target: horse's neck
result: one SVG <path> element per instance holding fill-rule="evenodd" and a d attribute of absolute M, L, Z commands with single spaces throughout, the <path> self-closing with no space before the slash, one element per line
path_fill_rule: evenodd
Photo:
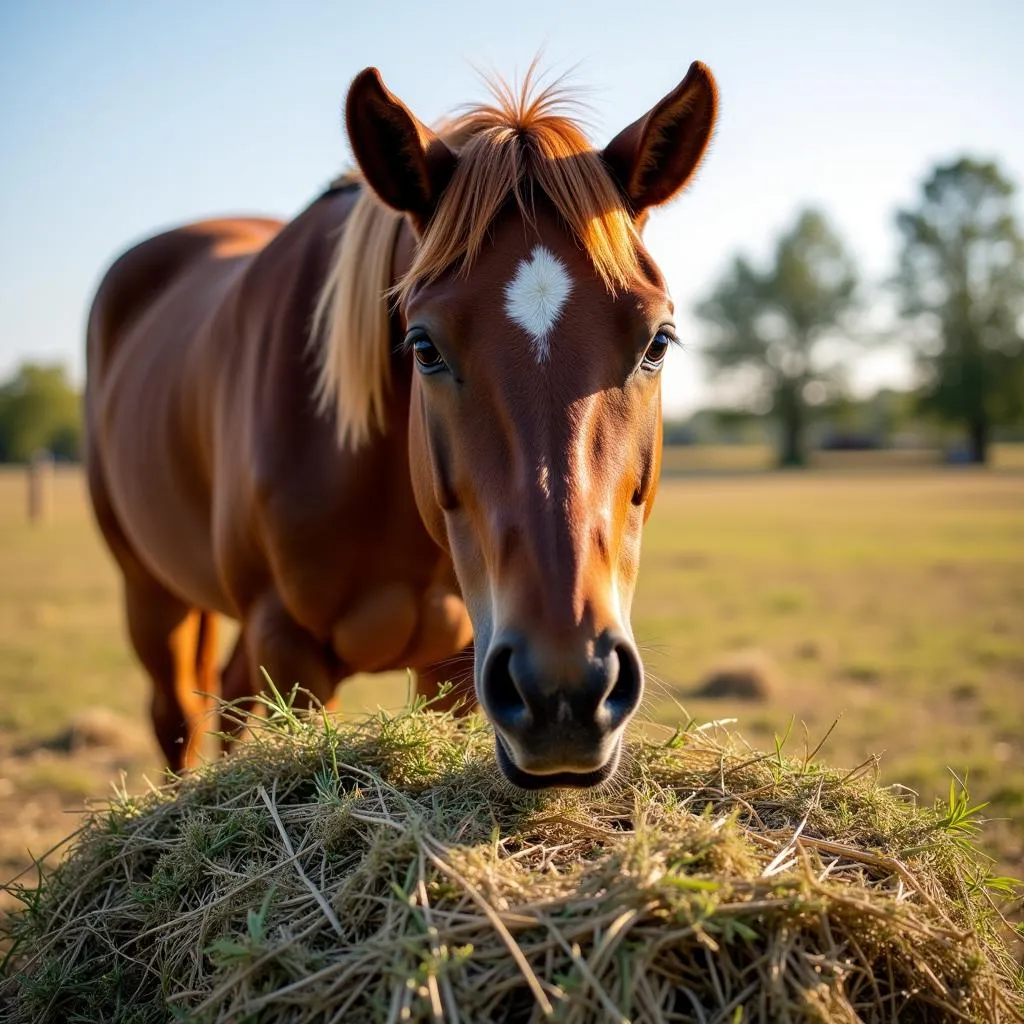
<path fill-rule="evenodd" d="M 317 375 L 317 341 L 308 335 L 319 293 L 331 268 L 339 232 L 351 211 L 356 195 L 348 190 L 324 194 L 293 220 L 254 262 L 241 296 L 243 315 L 236 319 L 241 324 L 257 322 L 265 326 L 258 346 L 246 344 L 251 373 L 260 384 L 252 392 L 254 421 L 269 435 L 280 439 L 274 446 L 284 452 L 300 448 L 317 462 L 346 458 L 337 445 L 333 417 L 319 413 L 315 394 Z M 387 395 L 388 438 L 375 437 L 367 447 L 380 449 L 380 457 L 390 460 L 404 459 L 412 369 L 410 361 L 398 352 L 404 331 L 399 312 L 390 316 L 391 386 Z M 395 245 L 390 286 L 409 268 L 415 251 L 415 236 L 404 221 Z"/>

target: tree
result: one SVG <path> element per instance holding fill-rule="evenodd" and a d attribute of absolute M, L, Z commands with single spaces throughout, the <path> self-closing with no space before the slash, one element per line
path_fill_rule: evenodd
<path fill-rule="evenodd" d="M 1017 420 L 1024 412 L 1024 243 L 1014 215 L 1014 186 L 993 163 L 964 158 L 935 168 L 923 185 L 916 208 L 897 212 L 896 221 L 903 240 L 895 280 L 904 314 L 912 319 L 912 335 L 923 376 L 922 408 L 966 427 L 972 462 L 985 463 L 993 424 Z"/>
<path fill-rule="evenodd" d="M 779 239 L 771 266 L 761 272 L 740 255 L 709 296 L 697 306 L 696 314 L 711 325 L 705 355 L 717 373 L 744 371 L 752 377 L 756 401 L 770 409 L 780 428 L 779 463 L 784 466 L 801 466 L 806 460 L 804 437 L 808 418 L 808 402 L 823 401 L 836 387 L 838 366 L 824 364 L 823 342 L 840 333 L 842 324 L 853 306 L 857 277 L 853 261 L 822 213 L 808 209 L 799 214 L 793 227 Z"/>
<path fill-rule="evenodd" d="M 26 363 L 10 378 L 0 385 L 0 462 L 27 462 L 37 450 L 48 449 L 58 458 L 78 459 L 81 451 L 81 397 L 68 381 L 66 369 L 59 365 L 43 365 Z"/>

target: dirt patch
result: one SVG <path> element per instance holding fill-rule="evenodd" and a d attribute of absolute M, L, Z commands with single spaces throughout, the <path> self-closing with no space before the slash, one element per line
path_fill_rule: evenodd
<path fill-rule="evenodd" d="M 762 652 L 753 650 L 732 654 L 721 660 L 704 678 L 690 696 L 702 699 L 729 699 L 753 702 L 765 702 L 781 690 L 781 676 L 778 668 L 772 660 Z"/>

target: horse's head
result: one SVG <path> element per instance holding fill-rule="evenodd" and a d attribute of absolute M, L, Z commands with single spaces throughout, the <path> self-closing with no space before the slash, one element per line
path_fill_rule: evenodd
<path fill-rule="evenodd" d="M 675 196 L 693 174 L 711 136 L 716 110 L 716 90 L 708 69 L 695 63 L 679 87 L 597 153 L 574 122 L 554 110 L 557 95 L 499 92 L 497 105 L 472 110 L 441 137 L 426 127 L 368 69 L 355 79 L 347 100 L 347 128 L 360 169 L 380 199 L 408 216 L 418 240 L 414 263 L 397 290 L 408 350 L 415 367 L 410 418 L 410 460 L 418 508 L 431 535 L 450 552 L 474 627 L 476 692 L 496 731 L 499 764 L 507 777 L 522 788 L 598 785 L 616 770 L 623 728 L 641 701 L 644 671 L 629 624 L 643 527 L 654 502 L 661 453 L 660 370 L 674 335 L 673 310 L 663 279 L 639 238 L 647 211 Z"/>

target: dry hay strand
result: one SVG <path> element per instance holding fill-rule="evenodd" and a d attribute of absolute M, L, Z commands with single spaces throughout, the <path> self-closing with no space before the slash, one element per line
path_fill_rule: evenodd
<path fill-rule="evenodd" d="M 992 879 L 968 840 L 975 821 L 964 794 L 954 789 L 949 808 L 921 809 L 876 784 L 869 770 L 843 774 L 813 761 L 755 754 L 718 728 L 686 729 L 661 744 L 639 741 L 630 747 L 619 782 L 600 792 L 519 793 L 502 781 L 494 765 L 490 728 L 478 717 L 460 720 L 422 710 L 350 723 L 298 715 L 277 699 L 267 720 L 250 723 L 255 737 L 235 754 L 139 799 L 123 793 L 94 815 L 62 864 L 20 895 L 26 908 L 2 925 L 10 948 L 0 978 L 0 1017 L 11 1022 L 85 1021 L 310 1022 L 624 1022 L 1021 1021 L 1022 975 L 1003 938 L 997 898 L 1007 880 Z"/>

